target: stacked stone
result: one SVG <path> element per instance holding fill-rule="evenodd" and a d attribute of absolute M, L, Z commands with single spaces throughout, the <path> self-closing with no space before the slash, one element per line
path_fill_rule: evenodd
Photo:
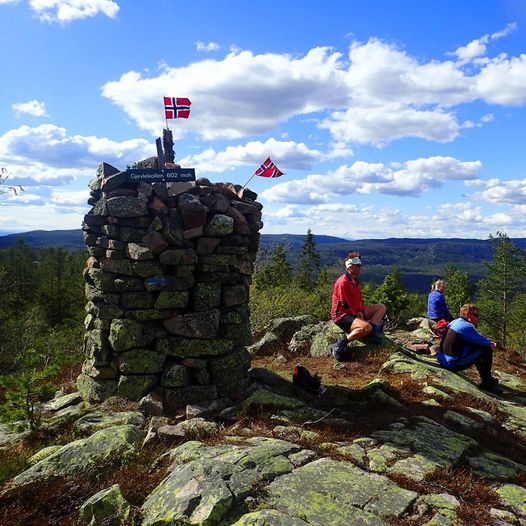
<path fill-rule="evenodd" d="M 152 391 L 162 397 L 165 411 L 170 412 L 188 404 L 224 397 L 234 397 L 246 387 L 250 359 L 245 347 L 252 343 L 248 311 L 249 287 L 260 236 L 262 208 L 254 192 L 230 183 L 213 183 L 204 178 L 191 182 L 157 183 L 129 183 L 126 174 L 103 162 L 94 180 L 90 182 L 92 208 L 83 221 L 84 240 L 90 255 L 85 272 L 87 306 L 85 345 L 86 359 L 77 383 L 85 399 L 99 402 L 111 394 L 137 400 Z"/>

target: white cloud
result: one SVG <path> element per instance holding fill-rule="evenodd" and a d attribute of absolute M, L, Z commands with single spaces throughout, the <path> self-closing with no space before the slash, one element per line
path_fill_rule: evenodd
<path fill-rule="evenodd" d="M 504 37 L 517 28 L 516 23 L 509 23 L 504 30 L 490 34 L 485 35 L 468 43 L 467 45 L 459 47 L 453 52 L 449 54 L 457 57 L 460 64 L 465 64 L 485 54 L 487 50 L 487 45 L 490 41 L 494 41 Z"/>
<path fill-rule="evenodd" d="M 45 218 L 45 230 L 79 229 L 84 215 L 88 212 L 89 206 L 68 208 L 56 206 L 55 204 L 45 203 L 43 205 L 29 204 L 25 204 L 21 205 L 17 204 L 0 202 L 0 230 L 19 232 L 23 232 L 35 230 L 41 230 L 43 223 L 42 218 Z"/>
<path fill-rule="evenodd" d="M 17 3 L 21 0 L 0 0 L 0 5 L 7 4 L 12 4 Z"/>
<path fill-rule="evenodd" d="M 489 202 L 496 204 L 503 204 L 526 205 L 526 179 L 520 180 L 512 180 L 502 181 L 498 179 L 491 179 L 485 183 L 486 190 L 476 194 L 476 198 L 481 198 Z"/>
<path fill-rule="evenodd" d="M 418 110 L 398 103 L 391 103 L 376 107 L 351 108 L 344 112 L 334 112 L 329 119 L 323 120 L 319 127 L 328 129 L 334 137 L 338 137 L 343 141 L 380 146 L 390 141 L 407 137 L 416 137 L 439 142 L 449 142 L 455 139 L 458 134 L 459 126 L 454 115 L 438 109 L 429 111 Z"/>
<path fill-rule="evenodd" d="M 154 146 L 143 139 L 135 139 L 119 142 L 92 136 L 68 135 L 66 129 L 50 124 L 44 124 L 34 128 L 24 125 L 16 129 L 10 130 L 0 137 L 0 164 L 26 167 L 35 165 L 41 168 L 76 168 L 77 172 L 82 169 L 89 168 L 94 170 L 102 160 L 121 168 L 138 160 L 154 155 L 155 151 Z"/>
<path fill-rule="evenodd" d="M 38 17 L 41 21 L 50 22 L 68 23 L 80 19 L 92 17 L 100 13 L 105 15 L 110 18 L 115 18 L 119 10 L 119 5 L 115 2 L 111 0 L 30 0 L 29 4 Z"/>
<path fill-rule="evenodd" d="M 16 103 L 12 105 L 13 110 L 18 114 L 27 114 L 32 116 L 39 117 L 48 116 L 45 107 L 45 103 L 36 100 L 32 100 L 24 103 Z"/>
<path fill-rule="evenodd" d="M 378 208 L 353 204 L 331 203 L 316 205 L 304 208 L 296 207 L 290 218 L 282 219 L 277 212 L 270 213 L 264 208 L 264 220 L 267 228 L 280 232 L 283 224 L 299 233 L 311 228 L 316 233 L 329 233 L 336 236 L 353 239 L 397 237 L 424 238 L 434 237 L 449 238 L 481 238 L 486 239 L 489 233 L 499 230 L 507 232 L 510 236 L 523 237 L 526 224 L 526 207 L 513 207 L 507 212 L 490 212 L 482 210 L 481 206 L 468 202 L 442 204 L 436 207 L 430 207 L 416 213 L 389 207 Z"/>
<path fill-rule="evenodd" d="M 217 152 L 212 148 L 207 149 L 200 153 L 188 156 L 180 161 L 182 165 L 195 167 L 201 171 L 210 172 L 222 172 L 242 166 L 252 166 L 255 170 L 269 155 L 280 169 L 309 169 L 313 163 L 322 159 L 322 154 L 316 150 L 311 150 L 303 143 L 296 143 L 292 141 L 280 141 L 270 138 L 266 142 L 254 141 L 249 142 L 244 145 L 230 146 L 221 152 Z"/>
<path fill-rule="evenodd" d="M 218 60 L 205 59 L 180 68 L 163 65 L 159 73 L 149 77 L 135 71 L 126 72 L 118 80 L 106 83 L 102 89 L 103 95 L 119 106 L 142 128 L 156 135 L 163 124 L 161 97 L 178 85 L 185 85 L 185 91 L 178 96 L 188 96 L 193 102 L 191 118 L 173 127 L 176 139 L 191 131 L 207 139 L 232 139 L 272 131 L 292 117 L 322 112 L 314 117 L 332 134 L 335 144 L 360 143 L 380 146 L 396 139 L 415 137 L 430 141 L 449 142 L 457 138 L 461 126 L 452 107 L 479 99 L 491 104 L 514 105 L 526 103 L 526 56 L 481 58 L 482 49 L 467 51 L 479 59 L 468 65 L 451 60 L 422 62 L 392 44 L 371 38 L 367 43 L 352 42 L 347 62 L 343 62 L 341 53 L 326 47 L 313 48 L 302 56 L 272 53 L 260 54 L 235 50 Z M 500 38 L 513 29 L 506 30 L 483 37 L 487 42 Z M 465 121 L 464 127 L 470 126 L 470 121 Z"/>
<path fill-rule="evenodd" d="M 220 47 L 218 43 L 212 42 L 205 43 L 201 41 L 196 41 L 195 44 L 197 50 L 200 51 L 210 52 L 219 50 Z"/>
<path fill-rule="evenodd" d="M 368 193 L 375 191 L 386 194 L 410 196 L 414 197 L 432 188 L 440 187 L 446 180 L 456 180 L 467 181 L 475 179 L 482 168 L 482 163 L 478 161 L 460 161 L 451 157 L 442 157 L 437 156 L 406 161 L 402 164 L 388 167 L 381 163 L 369 163 L 362 161 L 357 161 L 350 166 L 344 165 L 324 175 L 312 174 L 302 179 L 280 183 L 262 192 L 260 196 L 271 202 L 280 202 L 300 204 L 319 203 L 325 203 L 336 197 L 342 197 L 347 195 Z"/>
<path fill-rule="evenodd" d="M 54 204 L 58 206 L 76 206 L 81 207 L 86 205 L 86 203 L 90 196 L 90 192 L 86 189 L 87 190 L 75 191 L 53 191 L 50 198 L 49 202 Z"/>
<path fill-rule="evenodd" d="M 489 103 L 496 104 L 517 106 L 526 103 L 526 54 L 522 54 L 518 57 L 509 58 L 505 56 L 501 56 L 492 60 L 480 71 L 475 80 L 474 90 L 478 97 Z"/>
<path fill-rule="evenodd" d="M 178 96 L 188 96 L 192 101 L 192 113 L 191 118 L 174 126 L 174 137 L 190 130 L 200 134 L 206 139 L 237 138 L 274 129 L 279 122 L 286 121 L 292 116 L 322 110 L 328 106 L 338 106 L 345 100 L 342 71 L 339 62 L 342 55 L 327 48 L 313 48 L 304 57 L 294 58 L 288 55 L 274 54 L 255 55 L 248 51 L 230 53 L 222 60 L 207 59 L 181 68 L 164 67 L 157 77 L 145 78 L 138 72 L 133 71 L 126 73 L 117 81 L 109 82 L 102 87 L 103 95 L 122 108 L 142 128 L 156 134 L 163 125 L 163 116 L 160 106 L 161 96 L 173 90 L 173 86 L 184 85 L 186 90 Z"/>

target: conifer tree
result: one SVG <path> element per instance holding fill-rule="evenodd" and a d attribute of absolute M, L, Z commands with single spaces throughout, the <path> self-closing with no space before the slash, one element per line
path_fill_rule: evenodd
<path fill-rule="evenodd" d="M 407 308 L 410 302 L 410 297 L 401 279 L 401 274 L 398 267 L 394 266 L 384 279 L 383 283 L 377 287 L 371 295 L 371 301 L 377 303 L 383 303 L 386 307 L 386 312 L 391 324 L 392 328 L 399 324 L 403 311 Z"/>
<path fill-rule="evenodd" d="M 525 289 L 526 268 L 524 251 L 518 248 L 508 237 L 505 233 L 498 232 L 496 237 L 489 235 L 493 245 L 493 260 L 485 263 L 488 273 L 487 277 L 478 282 L 479 290 L 479 297 L 477 301 L 481 310 L 483 325 L 486 335 L 504 345 L 508 346 L 509 334 L 509 326 L 513 303 Z"/>
<path fill-rule="evenodd" d="M 286 256 L 287 252 L 286 247 L 282 244 L 278 244 L 269 250 L 270 251 L 267 256 L 263 261 L 254 277 L 254 285 L 257 290 L 264 290 L 269 288 L 285 286 L 291 281 L 291 268 Z"/>
<path fill-rule="evenodd" d="M 315 289 L 320 270 L 320 257 L 317 251 L 314 236 L 309 228 L 303 243 L 302 249 L 296 274 L 301 287 L 310 292 Z"/>
<path fill-rule="evenodd" d="M 453 317 L 457 317 L 462 306 L 463 305 L 471 302 L 472 296 L 472 285 L 469 279 L 467 272 L 461 271 L 452 264 L 449 264 L 444 266 L 444 278 L 447 284 L 445 295 L 449 310 Z"/>

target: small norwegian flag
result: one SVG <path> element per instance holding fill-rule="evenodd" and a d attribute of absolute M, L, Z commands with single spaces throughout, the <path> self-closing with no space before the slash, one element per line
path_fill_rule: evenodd
<path fill-rule="evenodd" d="M 164 97 L 165 115 L 166 119 L 187 118 L 189 117 L 191 108 L 191 101 L 187 98 Z"/>
<path fill-rule="evenodd" d="M 255 172 L 255 175 L 265 177 L 274 178 L 279 177 L 284 174 L 273 162 L 269 156 Z"/>

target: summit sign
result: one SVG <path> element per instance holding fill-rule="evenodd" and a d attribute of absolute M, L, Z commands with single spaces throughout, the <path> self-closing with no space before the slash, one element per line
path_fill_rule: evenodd
<path fill-rule="evenodd" d="M 127 178 L 127 183 L 136 183 L 145 182 L 149 183 L 158 182 L 182 182 L 195 181 L 195 168 L 177 168 L 169 169 L 132 169 L 126 170 Z"/>

